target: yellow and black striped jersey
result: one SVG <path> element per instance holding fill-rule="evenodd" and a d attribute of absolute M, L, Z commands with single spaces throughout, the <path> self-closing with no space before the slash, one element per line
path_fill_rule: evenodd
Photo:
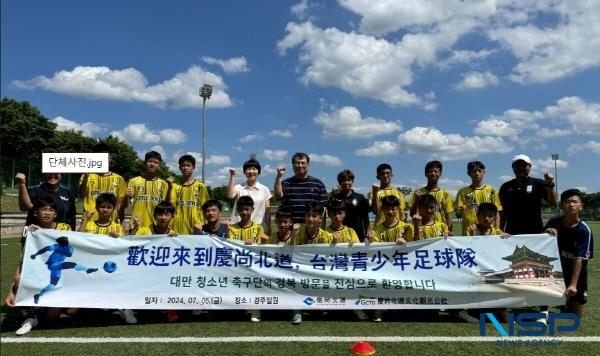
<path fill-rule="evenodd" d="M 477 224 L 477 212 L 478 208 L 481 203 L 492 203 L 497 206 L 498 210 L 501 212 L 502 208 L 498 192 L 490 185 L 486 185 L 479 189 L 475 189 L 470 186 L 464 187 L 459 190 L 456 197 L 455 206 L 455 210 L 458 211 L 458 207 L 465 206 L 465 209 L 462 213 L 462 234 L 465 235 L 472 224 Z"/>
<path fill-rule="evenodd" d="M 102 235 L 108 235 L 112 232 L 116 232 L 118 236 L 123 236 L 124 234 L 122 225 L 116 222 L 112 221 L 109 225 L 105 226 L 98 225 L 97 221 L 89 220 L 84 227 L 84 232 Z"/>
<path fill-rule="evenodd" d="M 87 187 L 87 192 L 83 200 L 84 213 L 87 211 L 93 211 L 95 212 L 90 221 L 95 221 L 98 217 L 96 210 L 96 197 L 103 193 L 110 193 L 116 196 L 117 200 L 125 198 L 125 182 L 123 177 L 111 171 L 109 174 L 105 175 L 93 173 L 89 174 L 86 185 Z M 111 217 L 112 221 L 118 221 L 118 213 L 116 208 Z M 82 175 L 80 179 L 80 185 L 83 183 L 84 175 Z"/>
<path fill-rule="evenodd" d="M 420 239 L 426 239 L 440 237 L 444 237 L 448 232 L 448 228 L 446 224 L 442 222 L 435 221 L 434 223 L 427 225 L 419 225 Z"/>
<path fill-rule="evenodd" d="M 172 184 L 171 201 L 174 205 L 176 209 L 172 225 L 173 230 L 179 234 L 188 235 L 193 233 L 194 224 L 202 226 L 204 222 L 201 207 L 204 202 L 209 199 L 206 185 L 195 179 L 191 185 Z"/>
<path fill-rule="evenodd" d="M 427 190 L 424 186 L 415 191 L 412 196 L 410 204 L 410 207 L 414 206 L 418 198 L 417 194 L 427 194 L 431 195 L 435 198 L 437 203 L 435 209 L 435 221 L 438 222 L 446 223 L 445 216 L 446 212 L 448 214 L 454 211 L 452 199 L 450 193 L 443 188 L 439 188 L 435 190 Z"/>
<path fill-rule="evenodd" d="M 331 235 L 332 241 L 332 243 L 334 238 L 337 234 L 338 239 L 337 243 L 346 243 L 352 241 L 357 243 L 360 242 L 355 230 L 347 226 L 344 226 L 343 228 L 339 230 L 335 230 L 330 227 L 326 227 L 325 231 Z"/>
<path fill-rule="evenodd" d="M 128 180 L 127 187 L 134 189 L 132 216 L 138 216 L 141 220 L 141 226 L 151 226 L 154 222 L 153 215 L 154 209 L 160 202 L 167 199 L 168 187 L 168 183 L 165 181 L 159 178 L 152 180 L 147 180 L 140 176 Z"/>
<path fill-rule="evenodd" d="M 264 230 L 262 226 L 253 222 L 250 226 L 246 227 L 242 227 L 238 224 L 234 224 L 229 226 L 229 238 L 242 241 L 251 240 L 255 242 L 253 243 L 260 244 L 261 242 L 261 238 L 264 234 Z"/>
<path fill-rule="evenodd" d="M 398 198 L 400 204 L 398 209 L 401 211 L 406 209 L 406 204 L 405 199 L 402 193 L 398 190 L 394 188 L 386 188 L 378 191 L 377 196 L 376 202 L 378 210 L 377 209 L 378 213 L 375 219 L 375 225 L 384 222 L 385 218 L 383 211 L 381 208 L 381 202 L 384 197 L 392 195 Z M 400 213 L 399 212 L 397 217 L 398 221 L 400 217 Z"/>
<path fill-rule="evenodd" d="M 375 235 L 372 242 L 395 242 L 398 238 L 402 238 L 408 242 L 414 239 L 413 225 L 402 221 L 398 221 L 394 226 L 388 227 L 384 226 L 384 224 L 376 224 L 374 228 L 375 231 Z"/>
<path fill-rule="evenodd" d="M 504 232 L 500 229 L 493 226 L 491 226 L 489 231 L 486 233 L 482 234 L 479 230 L 480 229 L 475 229 L 475 232 L 472 232 L 471 229 L 467 229 L 465 236 L 485 236 L 496 235 L 500 236 L 504 234 Z"/>
<path fill-rule="evenodd" d="M 289 237 L 284 241 L 281 241 L 278 236 L 278 233 L 276 232 L 272 232 L 268 239 L 267 244 L 280 244 L 278 243 L 283 242 L 287 245 L 293 244 L 294 239 L 291 235 L 290 233 Z"/>
<path fill-rule="evenodd" d="M 313 236 L 309 237 L 306 231 L 306 226 L 302 226 L 298 232 L 298 234 L 296 238 L 299 244 L 332 244 L 332 235 L 323 229 L 319 227 L 318 232 Z"/>

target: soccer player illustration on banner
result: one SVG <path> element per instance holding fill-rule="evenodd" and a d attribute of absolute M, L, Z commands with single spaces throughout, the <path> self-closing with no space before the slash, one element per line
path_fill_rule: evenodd
<path fill-rule="evenodd" d="M 72 262 L 65 262 L 65 259 L 72 256 L 73 252 L 73 247 L 69 245 L 68 237 L 63 236 L 56 239 L 57 244 L 46 246 L 31 256 L 31 259 L 35 259 L 39 255 L 41 255 L 48 251 L 52 251 L 46 262 L 47 267 L 50 271 L 50 283 L 34 295 L 34 303 L 38 304 L 40 297 L 49 291 L 55 288 L 61 277 L 62 270 L 69 269 L 74 269 L 81 272 L 91 273 L 96 272 L 99 268 L 88 268 L 82 265 Z"/>

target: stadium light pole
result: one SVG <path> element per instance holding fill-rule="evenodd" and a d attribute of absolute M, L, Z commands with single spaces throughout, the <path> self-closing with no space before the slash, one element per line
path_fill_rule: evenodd
<path fill-rule="evenodd" d="M 202 123 L 203 121 L 202 142 L 202 183 L 206 182 L 205 181 L 205 153 L 206 131 L 206 112 L 205 108 L 207 99 L 210 99 L 212 92 L 212 85 L 204 84 L 200 89 L 199 96 L 203 98 Z"/>
<path fill-rule="evenodd" d="M 558 188 L 557 169 L 557 162 L 559 159 L 559 154 L 557 153 L 553 153 L 552 152 L 551 157 L 554 162 L 554 174 L 555 172 L 554 178 L 555 188 L 557 199 L 557 213 L 559 213 L 560 207 L 559 208 L 558 195 Z"/>

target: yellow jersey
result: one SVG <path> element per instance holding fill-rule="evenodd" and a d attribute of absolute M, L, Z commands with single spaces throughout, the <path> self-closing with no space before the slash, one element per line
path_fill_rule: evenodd
<path fill-rule="evenodd" d="M 154 229 L 154 224 L 153 224 L 149 226 L 140 226 L 137 231 L 135 235 L 137 236 L 148 235 L 165 235 L 169 233 L 158 234 Z M 169 232 L 171 230 L 173 230 L 169 228 Z"/>
<path fill-rule="evenodd" d="M 336 234 L 338 238 L 337 244 L 338 243 L 346 243 L 352 241 L 357 243 L 360 242 L 360 241 L 355 231 L 351 228 L 345 225 L 342 229 L 338 230 L 334 230 L 330 227 L 328 227 L 324 230 L 331 235 L 332 241 L 333 243 L 333 239 Z"/>
<path fill-rule="evenodd" d="M 398 221 L 394 226 L 388 227 L 384 226 L 384 224 L 376 224 L 374 228 L 375 232 L 375 235 L 372 242 L 395 242 L 398 238 L 402 238 L 408 242 L 413 241 L 414 237 L 414 228 L 412 224 L 406 223 L 402 221 Z"/>
<path fill-rule="evenodd" d="M 493 226 L 491 226 L 489 233 L 484 234 L 480 233 L 479 229 L 476 229 L 474 233 L 469 229 L 468 228 L 464 236 L 486 236 L 497 235 L 501 236 L 505 233 L 500 229 Z"/>
<path fill-rule="evenodd" d="M 71 231 L 71 226 L 65 223 L 57 223 L 57 226 L 53 229 L 57 230 L 62 231 Z"/>
<path fill-rule="evenodd" d="M 108 235 L 112 232 L 116 232 L 118 236 L 123 236 L 124 234 L 122 225 L 116 222 L 112 221 L 109 225 L 105 226 L 98 225 L 96 220 L 89 220 L 84 227 L 84 232 L 102 235 Z"/>
<path fill-rule="evenodd" d="M 332 244 L 332 235 L 323 229 L 319 227 L 318 232 L 313 236 L 309 237 L 306 231 L 306 226 L 302 226 L 298 232 L 298 234 L 296 238 L 299 244 Z"/>
<path fill-rule="evenodd" d="M 399 206 L 399 210 L 402 211 L 406 209 L 406 204 L 405 199 L 402 193 L 398 190 L 394 188 L 388 187 L 389 188 L 382 189 L 377 192 L 376 202 L 378 214 L 376 216 L 374 225 L 384 222 L 385 218 L 384 214 L 381 208 L 381 202 L 384 197 L 392 195 L 398 198 L 400 204 Z M 399 211 L 397 218 L 400 221 L 400 213 Z"/>
<path fill-rule="evenodd" d="M 125 198 L 125 182 L 123 177 L 111 171 L 108 175 L 101 175 L 94 173 L 89 174 L 86 185 L 87 187 L 87 192 L 83 200 L 83 205 L 84 213 L 87 211 L 93 211 L 95 212 L 90 221 L 95 221 L 98 217 L 96 210 L 96 200 L 97 196 L 103 193 L 112 193 L 118 200 Z M 115 205 L 115 210 L 110 218 L 114 221 L 118 221 L 118 213 Z M 79 185 L 83 184 L 84 175 L 81 175 Z"/>
<path fill-rule="evenodd" d="M 421 239 L 426 239 L 440 237 L 444 237 L 448 232 L 448 228 L 446 224 L 442 222 L 435 221 L 433 224 L 425 225 L 420 225 L 419 230 Z"/>
<path fill-rule="evenodd" d="M 285 241 L 281 241 L 278 236 L 278 233 L 276 232 L 272 232 L 268 239 L 267 244 L 280 244 L 278 243 L 283 242 L 287 245 L 289 245 L 293 244 L 293 242 L 294 238 L 290 235 Z"/>
<path fill-rule="evenodd" d="M 481 203 L 494 203 L 500 212 L 502 208 L 498 192 L 490 185 L 486 185 L 479 189 L 475 189 L 470 186 L 464 187 L 459 190 L 456 197 L 455 206 L 455 210 L 458 211 L 458 208 L 462 206 L 466 206 L 465 210 L 462 213 L 462 225 L 462 234 L 465 235 L 472 224 L 477 224 L 477 212 L 478 208 Z"/>
<path fill-rule="evenodd" d="M 209 198 L 206 186 L 198 180 L 194 180 L 192 184 L 187 185 L 173 184 L 171 194 L 171 201 L 174 205 L 176 209 L 172 224 L 173 230 L 179 234 L 186 235 L 193 234 L 194 229 L 194 225 L 198 224 L 202 226 L 204 222 L 203 217 L 203 213 L 201 209 L 202 204 Z"/>
<path fill-rule="evenodd" d="M 452 199 L 450 193 L 443 188 L 439 188 L 435 190 L 428 190 L 424 187 L 418 189 L 413 193 L 410 204 L 410 207 L 414 206 L 418 198 L 417 193 L 423 194 L 427 194 L 431 195 L 435 198 L 436 202 L 435 213 L 435 221 L 437 222 L 446 223 L 445 214 L 449 214 L 454 211 Z"/>
<path fill-rule="evenodd" d="M 229 234 L 228 238 L 244 241 L 248 240 L 252 240 L 254 243 L 259 244 L 261 243 L 261 238 L 264 234 L 264 230 L 262 226 L 253 222 L 250 226 L 246 227 L 242 227 L 238 224 L 230 225 L 229 228 Z"/>
<path fill-rule="evenodd" d="M 138 216 L 141 220 L 141 226 L 151 226 L 154 222 L 153 215 L 154 209 L 160 202 L 167 199 L 168 187 L 168 183 L 160 178 L 156 178 L 155 180 L 147 180 L 140 176 L 128 180 L 127 187 L 134 189 L 133 202 L 132 216 Z"/>

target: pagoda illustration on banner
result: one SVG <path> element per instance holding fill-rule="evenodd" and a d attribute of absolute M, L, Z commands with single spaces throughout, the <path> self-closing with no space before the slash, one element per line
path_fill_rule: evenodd
<path fill-rule="evenodd" d="M 524 245 L 522 247 L 516 246 L 512 254 L 501 258 L 511 263 L 509 267 L 503 270 L 498 271 L 486 270 L 481 269 L 479 273 L 482 280 L 486 283 L 495 284 L 499 283 L 512 284 L 546 285 L 555 283 L 562 280 L 562 272 L 558 271 L 553 271 L 554 266 L 550 263 L 559 259 L 558 258 L 546 256 L 533 251 Z"/>

